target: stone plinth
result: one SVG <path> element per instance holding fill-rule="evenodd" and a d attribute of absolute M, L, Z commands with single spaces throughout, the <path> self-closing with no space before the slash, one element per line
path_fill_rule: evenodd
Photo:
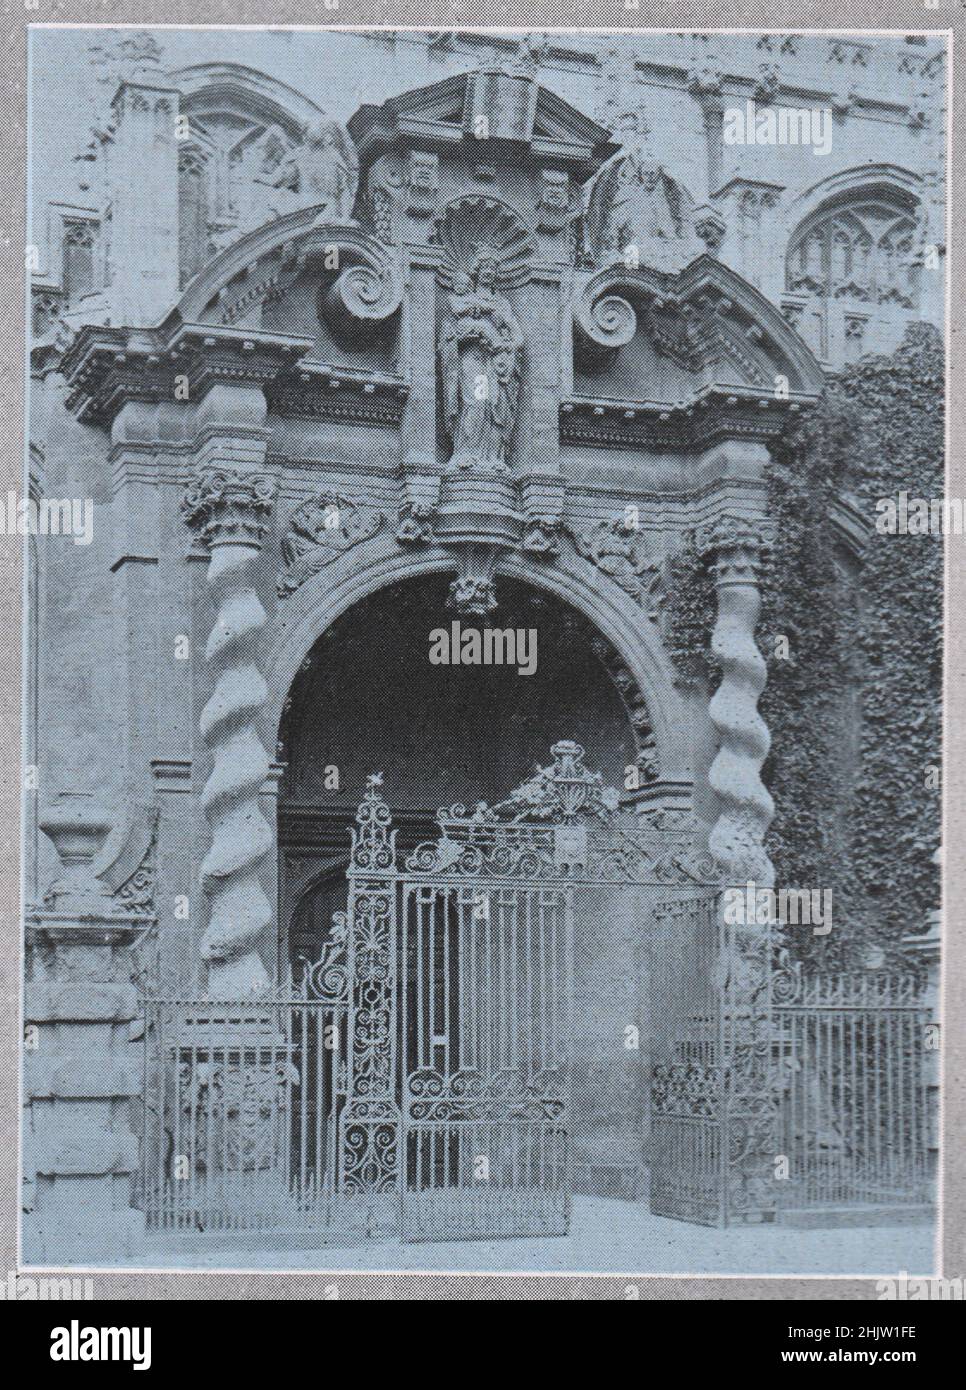
<path fill-rule="evenodd" d="M 133 949 L 148 923 L 115 910 L 110 891 L 91 874 L 90 863 L 110 825 L 110 818 L 88 795 L 63 794 L 40 824 L 58 850 L 65 871 L 26 921 L 29 973 L 25 994 L 25 1173 L 24 1257 L 31 1263 L 105 1263 L 138 1255 L 144 1218 L 131 1207 L 131 1179 L 138 1166 L 138 1145 L 129 1120 L 130 1101 L 141 1090 L 137 1058 L 131 1056 L 130 1025 L 139 1008 L 132 977 Z"/>

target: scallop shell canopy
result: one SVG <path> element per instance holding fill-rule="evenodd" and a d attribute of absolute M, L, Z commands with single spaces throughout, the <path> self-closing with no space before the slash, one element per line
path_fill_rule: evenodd
<path fill-rule="evenodd" d="M 444 262 L 440 269 L 440 279 L 452 288 L 455 273 L 471 274 L 479 252 L 485 251 L 493 256 L 497 264 L 496 284 L 502 288 L 523 283 L 529 276 L 530 263 L 536 251 L 534 236 L 520 218 L 509 208 L 498 200 L 483 195 L 461 198 L 447 207 L 436 221 L 434 241 L 444 249 Z"/>

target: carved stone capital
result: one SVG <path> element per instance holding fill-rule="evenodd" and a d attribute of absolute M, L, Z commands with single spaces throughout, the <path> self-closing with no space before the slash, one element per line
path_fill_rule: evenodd
<path fill-rule="evenodd" d="M 265 472 L 220 467 L 204 466 L 186 488 L 181 505 L 181 515 L 186 524 L 198 533 L 202 542 L 210 547 L 232 544 L 260 547 L 264 539 L 276 495 L 277 483 L 273 476 Z"/>
<path fill-rule="evenodd" d="M 767 103 L 773 100 L 780 84 L 781 72 L 778 64 L 772 61 L 760 64 L 759 73 L 754 90 L 754 96 L 757 101 Z"/>
<path fill-rule="evenodd" d="M 699 554 L 708 559 L 711 564 L 717 586 L 758 583 L 767 553 L 773 543 L 774 535 L 772 525 L 764 521 L 724 515 L 695 533 L 695 546 Z"/>
<path fill-rule="evenodd" d="M 718 95 L 722 92 L 723 72 L 717 60 L 712 57 L 705 57 L 695 62 L 689 70 L 687 84 L 689 92 L 698 97 L 709 97 Z"/>

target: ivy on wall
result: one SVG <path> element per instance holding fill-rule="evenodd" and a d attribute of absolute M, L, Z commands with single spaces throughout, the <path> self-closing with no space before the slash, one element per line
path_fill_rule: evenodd
<path fill-rule="evenodd" d="M 792 926 L 786 936 L 793 952 L 830 967 L 870 960 L 870 947 L 895 960 L 902 936 L 927 929 L 929 911 L 938 906 L 939 881 L 935 858 L 940 836 L 940 795 L 935 774 L 941 760 L 942 580 L 943 538 L 938 534 L 885 534 L 875 529 L 880 498 L 943 498 L 944 372 L 941 341 L 932 327 L 915 324 L 893 356 L 864 358 L 831 382 L 819 406 L 790 429 L 773 451 L 768 500 L 777 538 L 763 577 L 758 643 L 768 663 L 768 683 L 758 706 L 772 733 L 772 748 L 762 774 L 777 804 L 767 843 L 782 887 L 833 889 L 833 930 L 825 937 Z M 695 551 L 687 549 L 671 565 L 667 641 L 682 678 L 715 686 L 718 678 L 707 649 L 715 609 L 712 579 Z M 857 522 L 854 553 L 829 520 L 842 497 L 849 499 Z"/>

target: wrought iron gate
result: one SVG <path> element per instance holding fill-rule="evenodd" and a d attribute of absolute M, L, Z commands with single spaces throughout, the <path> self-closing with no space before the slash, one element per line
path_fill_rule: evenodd
<path fill-rule="evenodd" d="M 565 1233 L 569 1216 L 567 1132 L 568 1077 L 573 941 L 573 890 L 531 880 L 531 834 L 521 829 L 514 854 L 494 857 L 494 842 L 470 822 L 443 820 L 444 841 L 415 856 L 400 881 L 400 1028 L 402 1057 L 403 1231 L 408 1239 Z"/>
<path fill-rule="evenodd" d="M 372 776 L 358 814 L 349 871 L 348 973 L 351 984 L 347 1096 L 341 1119 L 338 1188 L 369 1234 L 400 1225 L 409 1240 L 564 1234 L 570 1217 L 569 1084 L 575 895 L 582 890 L 623 885 L 663 889 L 685 900 L 714 892 L 713 865 L 690 846 L 680 824 L 637 835 L 619 825 L 617 794 L 584 768 L 579 745 L 561 741 L 552 750 L 555 761 L 496 807 L 453 807 L 438 814 L 439 833 L 397 865 L 395 835 L 378 776 Z"/>
<path fill-rule="evenodd" d="M 240 1003 L 192 999 L 146 1000 L 143 1201 L 153 1225 L 163 1229 L 289 1229 L 334 1242 L 402 1237 L 412 1240 L 563 1234 L 571 1214 L 569 1086 L 575 903 L 580 893 L 619 886 L 660 888 L 679 900 L 705 899 L 715 890 L 710 862 L 694 851 L 680 822 L 632 833 L 622 824 L 617 794 L 584 767 L 580 745 L 562 741 L 552 748 L 554 760 L 497 807 L 453 808 L 438 813 L 439 834 L 401 862 L 380 775 L 370 776 L 352 835 L 347 908 L 315 968 L 264 998 Z M 182 1185 L 172 1172 L 172 1158 L 188 1172 Z"/>

